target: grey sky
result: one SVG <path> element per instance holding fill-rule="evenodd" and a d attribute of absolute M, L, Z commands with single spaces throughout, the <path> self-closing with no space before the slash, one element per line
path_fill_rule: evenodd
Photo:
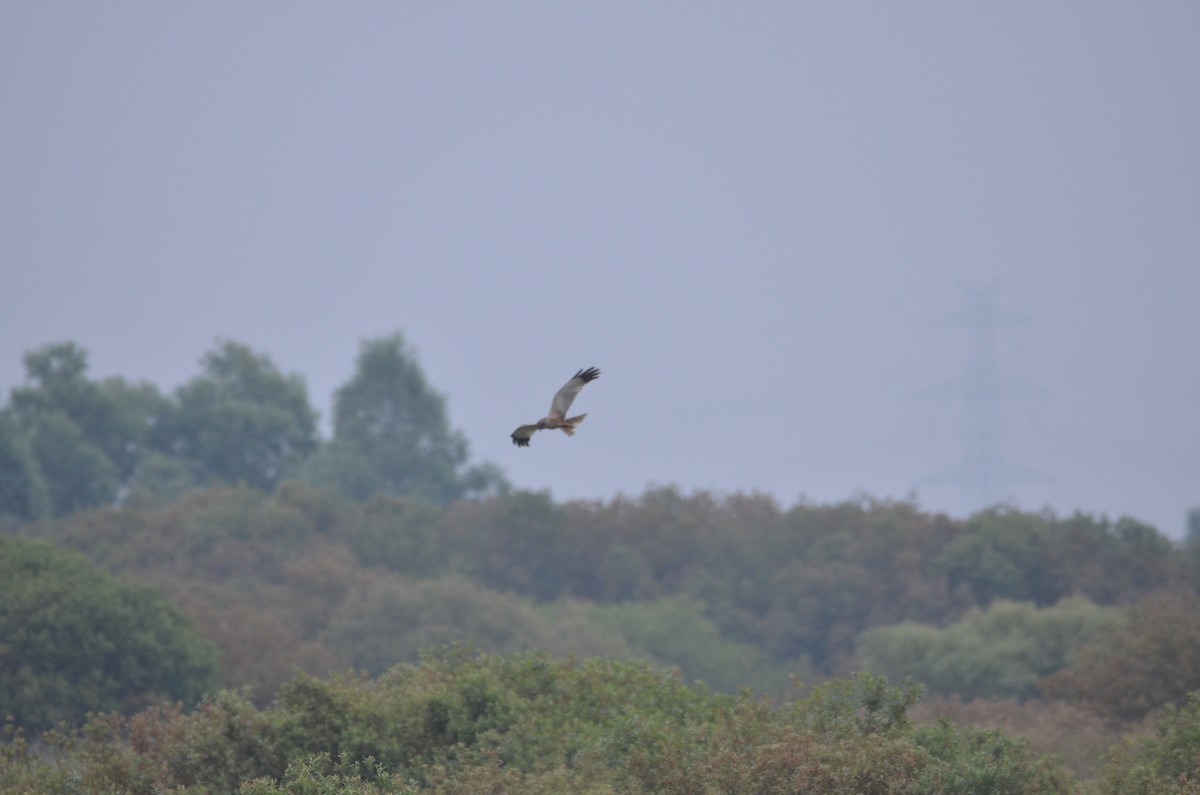
<path fill-rule="evenodd" d="M 479 457 L 500 463 L 517 485 L 575 499 L 640 493 L 649 483 L 775 493 L 783 503 L 916 493 L 923 507 L 963 513 L 960 493 L 927 477 L 963 455 L 962 421 L 953 405 L 920 396 L 963 370 L 968 337 L 938 320 L 963 310 L 972 291 L 996 281 L 997 307 L 1028 318 L 996 336 L 999 367 L 1042 395 L 1005 405 L 1002 454 L 1050 479 L 1006 489 L 1019 507 L 1134 515 L 1180 537 L 1187 507 L 1200 505 L 1200 3 L 1169 3 L 49 3 L 8 1 L 0 6 L 0 390 L 21 382 L 23 351 L 70 338 L 90 350 L 93 374 L 150 380 L 169 390 L 198 372 L 197 360 L 219 337 L 243 341 L 306 377 L 313 401 L 327 417 L 331 392 L 350 377 L 359 340 L 402 330 Z M 541 433 L 527 451 L 510 445 L 510 430 L 543 415 L 552 394 L 578 367 L 605 371 L 575 404 L 591 416 L 574 439 Z"/>

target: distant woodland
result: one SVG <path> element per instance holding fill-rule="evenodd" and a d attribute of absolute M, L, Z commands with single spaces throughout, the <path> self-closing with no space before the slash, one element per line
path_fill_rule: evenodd
<path fill-rule="evenodd" d="M 1000 506 L 960 520 L 906 502 L 863 498 L 833 505 L 782 505 L 762 494 L 717 495 L 662 487 L 598 502 L 556 502 L 546 493 L 515 490 L 496 466 L 476 463 L 402 337 L 364 341 L 353 377 L 335 393 L 331 436 L 322 437 L 302 379 L 242 344 L 223 341 L 202 358 L 198 375 L 169 395 L 148 384 L 89 378 L 86 350 L 70 342 L 27 353 L 27 380 L 0 409 L 0 716 L 7 720 L 0 759 L 0 792 L 68 792 L 83 777 L 86 791 L 293 792 L 746 792 L 875 792 L 1200 792 L 1200 529 L 1180 544 L 1133 518 L 1022 512 Z"/>

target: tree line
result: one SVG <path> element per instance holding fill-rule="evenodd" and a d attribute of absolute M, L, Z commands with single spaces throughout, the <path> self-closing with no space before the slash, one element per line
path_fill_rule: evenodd
<path fill-rule="evenodd" d="M 266 356 L 238 342 L 222 341 L 201 358 L 201 372 L 167 396 L 150 383 L 133 384 L 121 378 L 89 379 L 87 351 L 74 342 L 52 344 L 25 354 L 26 384 L 14 388 L 0 412 L 0 515 L 23 520 L 60 516 L 95 506 L 172 499 L 188 490 L 217 483 L 240 484 L 269 491 L 286 478 L 335 487 L 351 497 L 364 498 L 376 493 L 413 495 L 438 504 L 507 487 L 499 469 L 489 464 L 471 465 L 465 436 L 450 427 L 443 396 L 429 386 L 413 354 L 399 334 L 363 342 L 352 378 L 335 392 L 331 439 L 319 437 L 316 417 L 300 375 L 284 373 Z"/>
<path fill-rule="evenodd" d="M 867 668 L 899 680 L 911 675 L 937 694 L 992 698 L 1068 698 L 1130 721 L 1165 703 L 1181 703 L 1200 681 L 1200 546 L 1177 547 L 1143 524 L 1078 515 L 1065 518 L 993 509 L 959 522 L 903 502 L 856 501 L 829 506 L 800 504 L 785 508 L 766 495 L 685 495 L 670 487 L 602 502 L 555 503 L 547 494 L 517 491 L 443 505 L 383 494 L 361 503 L 332 490 L 287 481 L 271 493 L 243 486 L 192 491 L 172 503 L 98 508 L 18 528 L 21 534 L 75 550 L 108 573 L 158 587 L 191 619 L 197 633 L 218 649 L 224 682 L 267 699 L 299 669 L 316 675 L 351 667 L 375 675 L 431 646 L 469 640 L 495 651 L 533 650 L 654 660 L 730 693 L 743 685 L 774 696 L 787 692 L 789 674 L 812 681 Z"/>

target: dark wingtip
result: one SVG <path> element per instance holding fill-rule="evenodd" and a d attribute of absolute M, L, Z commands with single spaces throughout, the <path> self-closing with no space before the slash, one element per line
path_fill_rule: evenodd
<path fill-rule="evenodd" d="M 582 379 L 586 383 L 596 379 L 600 376 L 600 370 L 595 367 L 591 367 L 585 370 L 579 370 L 574 377 Z"/>
<path fill-rule="evenodd" d="M 530 439 L 521 439 L 515 436 L 515 433 L 512 438 L 514 444 L 519 447 L 528 447 L 530 443 Z"/>

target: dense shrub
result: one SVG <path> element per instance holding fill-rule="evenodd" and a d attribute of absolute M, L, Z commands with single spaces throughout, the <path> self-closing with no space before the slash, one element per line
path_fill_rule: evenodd
<path fill-rule="evenodd" d="M 1183 704 L 1190 692 L 1200 689 L 1200 597 L 1186 591 L 1157 593 L 1127 608 L 1124 620 L 1098 635 L 1080 651 L 1073 665 L 1052 675 L 1043 686 L 1048 694 L 1085 704 L 1116 721 L 1137 721 L 1163 704 Z"/>
<path fill-rule="evenodd" d="M 416 662 L 423 649 L 465 642 L 489 652 L 512 652 L 536 649 L 564 655 L 609 656 L 631 659 L 637 654 L 618 632 L 591 618 L 586 612 L 565 604 L 550 612 L 537 609 L 530 601 L 514 595 L 499 593 L 458 577 L 419 581 L 391 576 L 376 578 L 351 592 L 336 609 L 319 638 L 325 646 L 337 649 L 355 669 L 378 676 L 399 662 Z"/>
<path fill-rule="evenodd" d="M 1026 737 L 1033 752 L 1043 755 L 1052 755 L 1081 780 L 1097 779 L 1111 749 L 1121 738 L 1124 727 L 1117 727 L 1089 710 L 1060 701 L 1049 702 L 1036 700 L 1019 702 L 1013 699 L 1001 701 L 980 699 L 965 701 L 956 696 L 944 697 L 931 696 L 924 699 L 909 712 L 915 724 L 935 724 L 944 719 L 957 726 L 985 729 L 998 729 L 1011 736 Z"/>
<path fill-rule="evenodd" d="M 158 697 L 178 698 L 192 703 L 218 684 L 215 650 L 193 633 L 181 613 L 161 595 L 145 586 L 127 584 L 92 567 L 80 555 L 43 542 L 0 538 L 0 715 L 30 729 L 47 728 L 61 721 L 80 722 L 88 711 L 139 707 Z"/>
<path fill-rule="evenodd" d="M 1038 696 L 1040 680 L 1066 666 L 1082 646 L 1122 623 L 1118 609 L 1097 607 L 1083 598 L 1067 599 L 1053 607 L 1040 609 L 1029 603 L 995 602 L 984 609 L 972 609 L 959 621 L 944 629 L 908 623 L 870 629 L 858 639 L 858 655 L 867 669 L 895 678 L 912 677 L 924 683 L 932 693 L 972 698 L 1028 698 Z"/>
<path fill-rule="evenodd" d="M 1185 705 L 1165 707 L 1154 720 L 1148 733 L 1126 740 L 1114 752 L 1101 783 L 1100 791 L 1105 795 L 1200 795 L 1200 690 L 1190 694 Z"/>
<path fill-rule="evenodd" d="M 299 678 L 284 689 L 275 705 L 261 712 L 239 697 L 223 693 L 189 716 L 172 709 L 153 710 L 126 720 L 96 718 L 78 736 L 52 738 L 46 752 L 36 755 L 16 737 L 4 748 L 0 777 L 12 791 L 149 793 L 171 789 L 200 793 L 309 793 L 658 793 L 747 792 L 827 795 L 873 793 L 1067 793 L 1069 781 L 1058 768 L 1032 755 L 1024 743 L 995 732 L 961 730 L 944 723 L 928 728 L 914 727 L 906 716 L 919 691 L 892 687 L 877 676 L 835 681 L 779 708 L 751 698 L 714 695 L 641 665 L 599 660 L 574 662 L 541 655 L 479 656 L 453 651 L 426 658 L 419 666 L 399 666 L 376 680 L 345 676 L 329 679 Z"/>
<path fill-rule="evenodd" d="M 734 640 L 722 635 L 718 627 L 706 614 L 705 605 L 694 598 L 681 595 L 655 600 L 593 607 L 589 612 L 601 624 L 612 628 L 632 647 L 642 652 L 650 659 L 677 666 L 687 679 L 699 681 L 720 692 L 732 693 L 744 688 L 774 696 L 785 696 L 790 692 L 789 677 L 812 678 L 813 672 L 805 660 L 793 661 L 788 664 L 778 663 L 754 644 Z"/>

